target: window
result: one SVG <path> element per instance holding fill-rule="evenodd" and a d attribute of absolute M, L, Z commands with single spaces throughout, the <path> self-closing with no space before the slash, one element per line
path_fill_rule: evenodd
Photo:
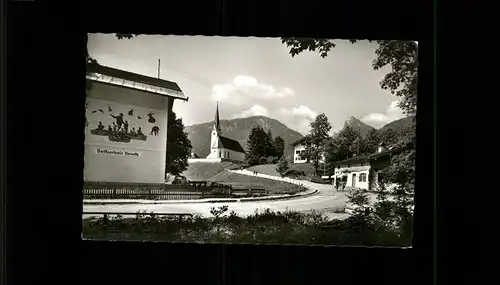
<path fill-rule="evenodd" d="M 357 181 L 362 182 L 366 182 L 366 173 L 361 173 L 359 176 L 359 180 Z"/>
<path fill-rule="evenodd" d="M 300 151 L 296 151 L 297 156 L 299 153 L 300 155 Z"/>

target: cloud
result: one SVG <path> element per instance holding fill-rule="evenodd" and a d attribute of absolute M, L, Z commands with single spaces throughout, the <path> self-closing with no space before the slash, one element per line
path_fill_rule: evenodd
<path fill-rule="evenodd" d="M 305 135 L 305 134 L 309 133 L 309 125 L 312 120 L 316 117 L 318 113 L 312 110 L 308 107 L 304 105 L 301 105 L 297 107 L 293 107 L 289 109 L 285 108 L 281 108 L 279 112 L 280 113 L 276 115 L 276 119 L 278 119 L 289 127 Z"/>
<path fill-rule="evenodd" d="M 259 104 L 255 104 L 250 107 L 239 112 L 237 111 L 228 117 L 233 118 L 242 118 L 254 116 L 264 116 L 275 119 L 279 121 L 284 124 L 291 129 L 299 132 L 305 135 L 305 134 L 309 133 L 309 125 L 312 120 L 316 117 L 317 113 L 306 106 L 302 105 L 290 108 L 286 108 L 278 106 L 274 108 L 267 108 Z"/>
<path fill-rule="evenodd" d="M 250 108 L 234 115 L 233 114 L 233 118 L 241 118 L 253 116 L 269 116 L 269 112 L 268 109 L 260 105 L 256 104 L 257 105 L 254 105 Z"/>
<path fill-rule="evenodd" d="M 255 77 L 244 75 L 238 75 L 228 84 L 217 84 L 212 86 L 211 99 L 219 103 L 223 117 L 232 118 L 240 118 L 254 116 L 266 116 L 277 120 L 284 124 L 288 127 L 303 134 L 309 133 L 309 124 L 318 113 L 304 105 L 294 105 L 290 98 L 296 94 L 295 90 L 289 87 L 281 86 L 276 86 L 259 82 Z"/>
<path fill-rule="evenodd" d="M 213 100 L 226 103 L 235 106 L 243 106 L 253 102 L 255 99 L 264 100 L 274 100 L 294 96 L 295 92 L 292 88 L 286 87 L 276 87 L 272 85 L 258 82 L 256 78 L 244 75 L 237 75 L 230 84 L 216 84 L 212 86 L 212 91 L 211 96 Z"/>
<path fill-rule="evenodd" d="M 397 107 L 398 101 L 393 101 L 390 105 L 386 110 L 385 113 L 371 113 L 363 117 L 362 121 L 373 126 L 377 128 L 381 127 L 386 124 L 392 121 L 399 119 L 406 117 L 405 116 L 402 111 L 402 110 Z"/>

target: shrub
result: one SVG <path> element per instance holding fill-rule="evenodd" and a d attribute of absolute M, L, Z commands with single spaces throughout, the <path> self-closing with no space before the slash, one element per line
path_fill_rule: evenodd
<path fill-rule="evenodd" d="M 261 164 L 267 164 L 268 159 L 265 157 L 260 157 L 259 160 L 259 164 L 263 165 Z"/>
<path fill-rule="evenodd" d="M 286 171 L 285 174 L 286 177 L 293 177 L 306 176 L 305 172 L 302 170 L 300 170 L 290 169 Z"/>
<path fill-rule="evenodd" d="M 230 211 L 228 205 L 211 209 L 212 217 L 204 218 L 198 215 L 184 219 L 181 224 L 176 218 L 163 218 L 150 213 L 137 213 L 137 218 L 128 218 L 118 217 L 105 221 L 101 218 L 85 219 L 83 223 L 84 238 L 101 238 L 123 240 L 152 240 L 193 242 L 234 242 L 238 243 L 321 244 L 356 245 L 405 246 L 411 245 L 412 219 L 408 220 L 405 225 L 397 229 L 388 227 L 374 219 L 361 216 L 353 216 L 347 219 L 330 221 L 323 214 L 316 212 L 304 213 L 292 211 L 276 212 L 269 210 L 257 211 L 246 217 L 240 217 L 234 211 Z"/>

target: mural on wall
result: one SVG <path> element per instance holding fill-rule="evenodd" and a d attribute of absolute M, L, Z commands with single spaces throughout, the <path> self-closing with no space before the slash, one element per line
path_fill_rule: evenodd
<path fill-rule="evenodd" d="M 86 127 L 90 129 L 90 133 L 91 135 L 107 137 L 109 141 L 114 142 L 128 143 L 133 140 L 145 142 L 148 138 L 147 134 L 143 133 L 143 128 L 149 127 L 148 124 L 154 124 L 157 120 L 153 117 L 154 113 L 150 111 L 142 116 L 133 113 L 140 113 L 140 110 L 129 109 L 129 110 L 126 114 L 112 110 L 117 106 L 108 105 L 108 111 L 106 114 L 103 109 L 97 108 L 90 108 L 90 115 L 87 110 L 86 121 Z M 153 125 L 149 133 L 149 136 L 158 136 L 160 131 L 159 125 Z M 86 105 L 86 109 L 89 109 L 89 105 L 87 101 Z M 102 122 L 106 120 L 106 124 Z M 95 122 L 91 119 L 96 119 Z M 149 118 L 146 120 L 146 116 Z"/>

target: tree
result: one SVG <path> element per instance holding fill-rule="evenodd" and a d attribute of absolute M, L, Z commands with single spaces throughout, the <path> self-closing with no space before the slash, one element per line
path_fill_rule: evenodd
<path fill-rule="evenodd" d="M 192 147 L 191 141 L 189 140 L 188 135 L 184 130 L 184 125 L 181 118 L 177 118 L 175 112 L 170 112 L 168 120 L 167 145 L 166 164 L 166 173 L 174 175 L 178 175 L 187 169 L 188 165 L 188 159 L 191 153 Z"/>
<path fill-rule="evenodd" d="M 260 125 L 252 128 L 247 141 L 248 151 L 245 156 L 247 163 L 251 165 L 256 165 L 260 163 L 260 158 L 266 156 L 267 144 L 266 146 L 267 140 L 267 134 Z"/>
<path fill-rule="evenodd" d="M 362 143 L 360 137 L 361 137 L 360 133 L 347 124 L 341 131 L 339 131 L 335 137 L 328 140 L 325 144 L 325 158 L 328 170 L 330 172 L 334 169 L 330 166 L 335 162 L 347 159 L 353 157 L 353 155 L 358 153 L 358 146 L 361 147 Z"/>
<path fill-rule="evenodd" d="M 331 125 L 328 121 L 327 117 L 324 113 L 320 113 L 322 114 L 317 115 L 314 120 L 310 124 L 309 143 L 306 148 L 306 153 L 307 159 L 313 163 L 316 173 L 318 173 L 321 158 L 325 149 L 325 143 L 329 137 L 329 133 L 331 129 Z"/>
<path fill-rule="evenodd" d="M 276 168 L 277 172 L 283 177 L 289 169 L 288 162 L 287 160 L 283 155 L 280 159 Z"/>
<path fill-rule="evenodd" d="M 280 136 L 276 136 L 278 137 L 275 137 L 274 141 L 275 155 L 280 158 L 284 155 L 284 140 Z"/>
<path fill-rule="evenodd" d="M 266 134 L 265 144 L 266 148 L 264 156 L 268 157 L 272 157 L 276 155 L 275 153 L 275 149 L 273 136 L 271 131 L 270 128 Z"/>
<path fill-rule="evenodd" d="M 372 63 L 373 70 L 377 70 L 387 66 L 391 66 L 391 71 L 381 80 L 380 85 L 384 90 L 388 90 L 393 94 L 400 98 L 398 105 L 407 115 L 415 115 L 417 107 L 418 59 L 418 44 L 413 41 L 383 40 L 374 41 L 379 45 L 375 52 L 375 58 Z M 282 43 L 286 44 L 290 49 L 289 53 L 293 57 L 306 50 L 319 52 L 321 57 L 326 57 L 332 48 L 336 46 L 333 40 L 323 39 L 293 38 L 282 38 Z M 357 40 L 351 40 L 351 44 L 357 42 Z"/>
<path fill-rule="evenodd" d="M 388 146 L 392 146 L 399 142 L 399 137 L 397 133 L 394 130 L 390 129 L 385 129 L 380 135 L 380 142 L 382 142 L 386 144 Z"/>
<path fill-rule="evenodd" d="M 373 129 L 366 135 L 364 142 L 363 154 L 371 154 L 377 151 L 377 148 L 380 142 L 380 139 L 378 135 L 377 130 Z"/>

